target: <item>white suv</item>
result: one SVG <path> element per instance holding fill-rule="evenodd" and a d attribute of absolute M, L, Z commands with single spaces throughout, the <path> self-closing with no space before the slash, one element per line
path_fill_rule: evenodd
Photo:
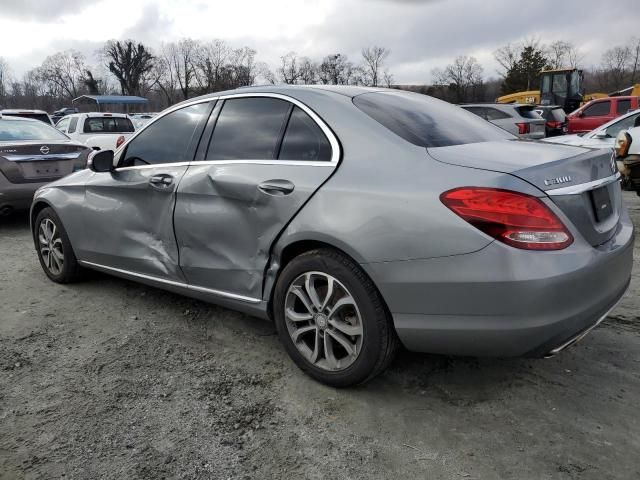
<path fill-rule="evenodd" d="M 96 150 L 115 150 L 124 143 L 127 138 L 132 135 L 135 130 L 134 124 L 129 116 L 125 114 L 115 113 L 107 113 L 96 112 L 92 113 L 81 113 L 68 115 L 59 120 L 56 127 L 73 139 L 82 143 Z"/>

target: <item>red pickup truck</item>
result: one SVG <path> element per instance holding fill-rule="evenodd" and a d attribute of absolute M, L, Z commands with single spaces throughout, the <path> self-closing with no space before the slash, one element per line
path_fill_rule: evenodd
<path fill-rule="evenodd" d="M 581 133 L 590 131 L 614 119 L 615 118 L 639 107 L 638 96 L 618 96 L 592 100 L 567 116 L 568 126 L 568 133 Z"/>

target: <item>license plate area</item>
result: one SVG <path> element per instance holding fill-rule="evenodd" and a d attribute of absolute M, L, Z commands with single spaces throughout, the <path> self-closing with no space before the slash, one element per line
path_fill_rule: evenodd
<path fill-rule="evenodd" d="M 55 161 L 39 161 L 37 162 L 24 162 L 20 163 L 23 177 L 26 179 L 47 178 L 63 176 L 65 174 L 61 170 L 61 162 Z"/>
<path fill-rule="evenodd" d="M 607 185 L 599 188 L 595 189 L 590 192 L 590 195 L 595 217 L 598 223 L 607 219 L 613 212 L 613 208 Z"/>

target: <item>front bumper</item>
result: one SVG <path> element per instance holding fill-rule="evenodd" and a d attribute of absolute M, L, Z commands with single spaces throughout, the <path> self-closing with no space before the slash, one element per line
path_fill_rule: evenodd
<path fill-rule="evenodd" d="M 413 351 L 455 355 L 484 356 L 547 356 L 559 347 L 567 345 L 606 315 L 624 294 L 629 284 L 633 259 L 634 228 L 625 211 L 614 237 L 604 244 L 595 248 L 577 239 L 568 249 L 555 252 L 536 252 L 514 249 L 496 241 L 474 253 L 449 257 L 398 262 L 372 263 L 363 265 L 378 287 L 391 312 L 396 330 L 406 348 Z"/>

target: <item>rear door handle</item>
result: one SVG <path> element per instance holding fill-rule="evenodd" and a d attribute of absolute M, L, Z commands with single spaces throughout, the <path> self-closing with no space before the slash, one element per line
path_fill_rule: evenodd
<path fill-rule="evenodd" d="M 291 182 L 287 180 L 279 179 L 273 179 L 262 182 L 258 185 L 258 189 L 264 193 L 270 195 L 276 196 L 287 195 L 293 192 L 296 186 Z"/>
<path fill-rule="evenodd" d="M 152 176 L 149 180 L 149 184 L 153 187 L 157 189 L 165 189 L 169 187 L 173 184 L 173 176 L 166 174 L 159 174 Z"/>

